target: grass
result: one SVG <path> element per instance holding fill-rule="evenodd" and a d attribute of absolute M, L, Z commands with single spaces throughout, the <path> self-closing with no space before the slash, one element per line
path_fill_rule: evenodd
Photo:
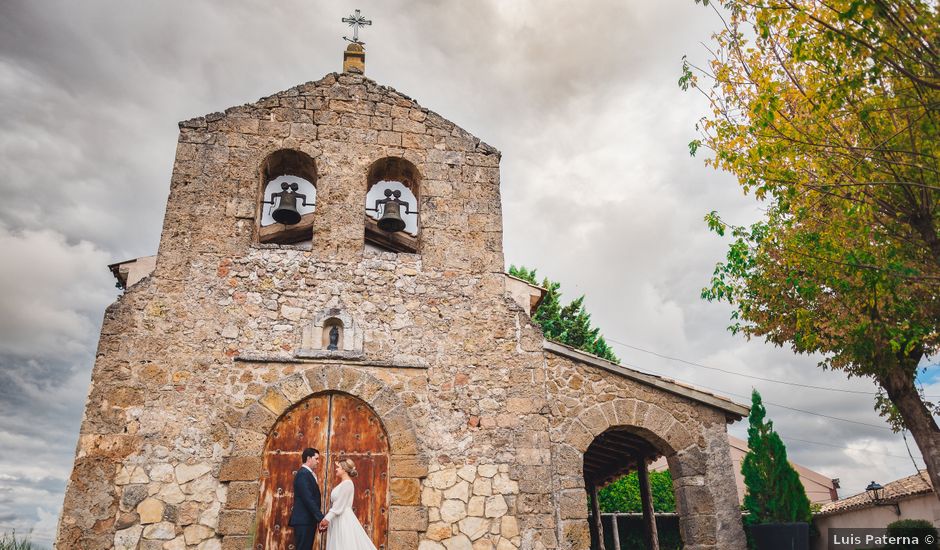
<path fill-rule="evenodd" d="M 28 534 L 22 538 L 17 538 L 15 530 L 11 533 L 3 533 L 0 537 L 0 550 L 37 550 L 40 548 L 34 545 L 29 539 L 29 534 Z"/>

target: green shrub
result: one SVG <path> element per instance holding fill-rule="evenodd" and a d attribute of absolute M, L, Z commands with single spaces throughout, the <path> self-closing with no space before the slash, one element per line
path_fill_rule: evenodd
<path fill-rule="evenodd" d="M 609 484 L 599 491 L 599 505 L 602 513 L 625 512 L 642 512 L 637 472 L 634 471 Z M 675 499 L 672 480 L 670 472 L 666 470 L 661 472 L 649 471 L 649 481 L 655 512 L 675 512 Z"/>
<path fill-rule="evenodd" d="M 930 521 L 919 519 L 907 519 L 894 522 L 887 526 L 887 535 L 898 537 L 909 536 L 916 537 L 919 543 L 915 544 L 902 543 L 898 544 L 883 546 L 883 550 L 923 550 L 940 548 L 937 543 L 938 531 Z M 928 543 L 923 541 L 927 535 L 932 535 L 932 542 Z"/>

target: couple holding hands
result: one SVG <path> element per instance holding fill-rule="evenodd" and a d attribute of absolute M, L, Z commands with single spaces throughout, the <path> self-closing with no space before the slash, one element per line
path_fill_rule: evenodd
<path fill-rule="evenodd" d="M 319 484 L 314 472 L 320 461 L 319 450 L 312 448 L 305 448 L 301 456 L 303 463 L 296 473 L 293 485 L 294 493 L 294 503 L 289 524 L 294 530 L 295 549 L 300 550 L 311 550 L 315 536 L 317 531 L 326 532 L 327 541 L 326 550 L 377 550 L 352 510 L 352 506 L 355 489 L 352 480 L 358 473 L 353 462 L 348 459 L 337 460 L 334 473 L 339 481 L 330 493 L 330 507 L 325 516 L 320 509 L 321 494 Z"/>

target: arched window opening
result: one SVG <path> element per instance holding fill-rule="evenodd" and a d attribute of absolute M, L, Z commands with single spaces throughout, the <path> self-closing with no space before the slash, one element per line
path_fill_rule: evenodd
<path fill-rule="evenodd" d="M 274 152 L 266 158 L 261 167 L 262 194 L 259 200 L 258 225 L 259 242 L 266 243 L 290 244 L 311 240 L 316 200 L 316 188 L 317 174 L 314 159 L 300 151 L 287 149 Z"/>
<path fill-rule="evenodd" d="M 420 177 L 417 168 L 409 161 L 396 157 L 386 157 L 375 162 L 370 166 L 367 181 L 365 228 L 365 239 L 367 247 L 386 251 L 414 253 L 418 251 L 418 238 L 420 227 L 419 201 L 420 197 L 419 186 Z"/>

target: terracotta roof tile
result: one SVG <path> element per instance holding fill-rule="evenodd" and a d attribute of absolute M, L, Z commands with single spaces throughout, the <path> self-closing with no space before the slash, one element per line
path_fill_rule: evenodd
<path fill-rule="evenodd" d="M 931 492 L 932 488 L 927 472 L 923 470 L 916 474 L 890 482 L 884 486 L 884 502 L 897 502 L 909 497 Z M 856 509 L 868 508 L 874 506 L 867 493 L 864 492 L 824 505 L 817 515 L 830 515 Z"/>

